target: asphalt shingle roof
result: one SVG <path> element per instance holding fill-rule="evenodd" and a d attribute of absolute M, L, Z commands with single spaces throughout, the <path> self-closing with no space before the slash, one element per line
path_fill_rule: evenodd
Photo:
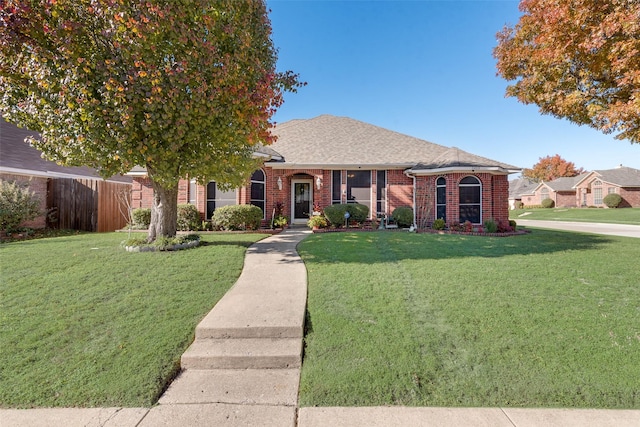
<path fill-rule="evenodd" d="M 20 128 L 0 118 L 0 170 L 8 173 L 19 172 L 29 175 L 102 179 L 96 170 L 88 167 L 69 167 L 61 166 L 51 161 L 46 160 L 41 156 L 41 152 L 23 141 L 29 136 L 39 137 L 39 133 L 29 130 Z M 130 183 L 131 177 L 115 176 L 108 180 Z"/>
<path fill-rule="evenodd" d="M 519 178 L 509 182 L 509 198 L 512 199 L 520 198 L 523 194 L 532 194 L 538 185 L 538 183 L 527 178 Z"/>
<path fill-rule="evenodd" d="M 575 191 L 574 187 L 577 183 L 588 175 L 588 173 L 584 173 L 578 176 L 570 177 L 563 177 L 557 178 L 553 181 L 545 182 L 545 184 L 553 190 L 557 192 L 562 191 Z"/>
<path fill-rule="evenodd" d="M 337 168 L 349 165 L 356 165 L 372 167 L 411 167 L 419 165 L 431 168 L 462 166 L 496 166 L 514 170 L 519 168 L 468 153 L 456 148 L 450 148 L 346 117 L 338 117 L 330 115 L 322 115 L 311 119 L 297 119 L 276 126 L 272 131 L 278 138 L 270 147 L 282 156 L 286 164 Z"/>
<path fill-rule="evenodd" d="M 622 166 L 614 169 L 602 170 L 593 171 L 600 175 L 600 179 L 609 183 L 618 185 L 622 187 L 640 187 L 640 170 Z"/>

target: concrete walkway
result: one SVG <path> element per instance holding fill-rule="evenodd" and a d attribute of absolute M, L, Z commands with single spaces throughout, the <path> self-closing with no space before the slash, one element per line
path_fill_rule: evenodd
<path fill-rule="evenodd" d="M 628 237 L 640 238 L 640 226 L 636 225 L 601 223 L 578 222 L 558 221 L 530 220 L 518 218 L 517 221 L 518 225 L 559 230 L 567 231 L 571 231 Z"/>
<path fill-rule="evenodd" d="M 24 410 L 0 409 L 0 427 L 74 427 L 78 426 L 133 427 L 166 426 L 276 426 L 280 427 L 361 426 L 518 426 L 569 427 L 573 426 L 640 427 L 640 410 L 597 410 L 545 409 L 393 407 L 297 408 L 306 300 L 306 269 L 296 251 L 296 246 L 310 231 L 291 229 L 256 243 L 248 249 L 242 274 L 236 283 L 197 327 L 195 341 L 182 357 L 182 371 L 154 408 L 51 408 Z"/>

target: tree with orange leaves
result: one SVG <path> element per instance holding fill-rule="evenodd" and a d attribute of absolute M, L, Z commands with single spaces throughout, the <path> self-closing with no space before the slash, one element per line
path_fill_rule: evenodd
<path fill-rule="evenodd" d="M 640 2 L 636 0 L 522 0 L 519 5 L 523 15 L 514 27 L 505 27 L 498 35 L 498 45 L 494 51 L 499 76 L 516 83 L 507 86 L 507 96 L 513 96 L 525 104 L 536 104 L 542 113 L 568 119 L 580 125 L 587 125 L 606 133 L 617 133 L 616 139 L 626 139 L 633 143 L 640 143 Z"/>
<path fill-rule="evenodd" d="M 557 154 L 553 156 L 548 156 L 539 159 L 539 162 L 537 163 L 530 169 L 524 168 L 522 174 L 523 176 L 537 182 L 544 181 L 551 181 L 557 178 L 564 177 L 571 177 L 576 176 L 584 172 L 584 168 L 576 168 L 574 163 L 565 160 L 559 155 Z"/>

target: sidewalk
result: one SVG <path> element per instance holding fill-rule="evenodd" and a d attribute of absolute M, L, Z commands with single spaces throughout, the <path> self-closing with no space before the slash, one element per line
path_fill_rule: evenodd
<path fill-rule="evenodd" d="M 197 327 L 195 341 L 182 358 L 182 372 L 153 408 L 50 408 L 25 410 L 0 409 L 0 427 L 68 427 L 233 426 L 319 427 L 324 426 L 484 426 L 499 427 L 559 426 L 640 427 L 640 410 L 544 409 L 396 407 L 297 408 L 306 301 L 307 271 L 296 251 L 296 245 L 310 233 L 306 230 L 291 229 L 256 243 L 248 249 L 242 274 L 234 285 Z"/>
<path fill-rule="evenodd" d="M 567 231 L 571 231 L 598 234 L 640 238 L 640 225 L 635 225 L 604 223 L 576 222 L 562 221 L 530 220 L 524 218 L 518 218 L 517 222 L 519 226 L 543 228 Z"/>

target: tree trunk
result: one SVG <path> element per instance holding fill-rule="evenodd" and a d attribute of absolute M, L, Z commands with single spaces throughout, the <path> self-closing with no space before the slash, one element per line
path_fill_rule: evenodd
<path fill-rule="evenodd" d="M 177 228 L 177 203 L 178 185 L 177 183 L 169 188 L 166 188 L 156 183 L 152 179 L 153 195 L 153 204 L 151 212 L 151 219 L 148 234 L 148 239 L 150 242 L 161 236 L 166 237 L 175 237 Z"/>

